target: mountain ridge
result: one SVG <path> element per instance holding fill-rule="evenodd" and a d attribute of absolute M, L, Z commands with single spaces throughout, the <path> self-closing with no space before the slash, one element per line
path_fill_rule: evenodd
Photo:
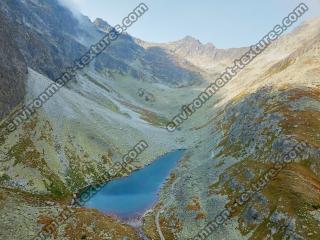
<path fill-rule="evenodd" d="M 182 240 L 191 238 L 207 225 L 241 193 L 267 172 L 275 161 L 299 142 L 303 142 L 307 145 L 291 165 L 284 169 L 247 203 L 239 207 L 222 228 L 214 232 L 207 239 L 255 239 L 272 238 L 277 240 L 289 238 L 318 240 L 320 219 L 319 207 L 320 166 L 319 162 L 320 130 L 320 41 L 319 18 L 306 22 L 271 45 L 183 123 L 177 131 L 168 133 L 165 125 L 181 110 L 182 106 L 194 100 L 218 75 L 235 58 L 239 57 L 246 48 L 226 50 L 216 48 L 210 44 L 204 44 L 191 37 L 165 44 L 146 43 L 127 34 L 122 35 L 88 67 L 78 72 L 73 81 L 63 88 L 35 113 L 33 117 L 19 126 L 16 131 L 0 136 L 0 157 L 6 156 L 0 167 L 0 239 L 17 240 L 34 238 L 36 234 L 48 226 L 63 209 L 71 209 L 74 213 L 60 225 L 53 228 L 54 239 L 141 239 L 140 231 L 151 240 L 158 240 L 162 238 Z M 7 22 L 8 29 L 0 28 L 0 37 L 7 40 L 0 43 L 0 54 L 4 57 L 0 60 L 1 82 L 9 92 L 10 97 L 0 91 L 0 100 L 7 105 L 0 105 L 1 113 L 7 113 L 18 104 L 26 104 L 38 96 L 54 80 L 53 76 L 84 52 L 94 42 L 103 37 L 109 24 L 102 19 L 92 22 L 86 17 L 80 16 L 76 19 L 71 12 L 56 5 L 58 1 L 40 0 L 2 0 L 0 4 L 0 22 Z M 98 176 L 104 175 L 115 164 L 120 164 L 124 155 L 143 139 L 150 146 L 126 170 L 118 173 L 115 177 L 123 177 L 149 164 L 162 154 L 179 149 L 186 149 L 182 158 L 159 193 L 159 200 L 142 218 L 139 229 L 91 209 L 70 206 L 70 202 L 75 193 L 101 182 Z M 64 19 L 71 19 L 66 26 L 60 25 Z"/>

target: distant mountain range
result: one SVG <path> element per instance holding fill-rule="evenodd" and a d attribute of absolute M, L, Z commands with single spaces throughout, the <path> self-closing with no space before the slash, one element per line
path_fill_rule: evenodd
<path fill-rule="evenodd" d="M 204 106 L 186 120 L 177 131 L 170 133 L 166 130 L 167 123 L 187 104 L 193 101 L 235 59 L 240 57 L 249 48 L 218 49 L 210 43 L 204 44 L 190 36 L 176 42 L 164 43 L 149 43 L 126 34 L 121 36 L 86 68 L 78 72 L 73 80 L 62 88 L 15 131 L 0 136 L 0 238 L 9 240 L 32 239 L 66 207 L 70 207 L 74 214 L 52 232 L 54 239 L 143 239 L 161 240 L 161 238 L 183 240 L 191 238 L 209 223 L 241 193 L 261 178 L 284 153 L 288 152 L 299 142 L 304 142 L 308 146 L 299 152 L 298 157 L 267 184 L 244 205 L 239 207 L 225 224 L 211 234 L 207 239 L 318 239 L 320 220 L 320 79 L 320 19 L 309 19 L 291 32 L 279 38 L 214 95 Z M 69 66 L 107 33 L 112 26 L 101 18 L 91 22 L 89 18 L 80 14 L 76 16 L 56 0 L 0 0 L 0 118 L 4 124 L 13 112 L 37 97 Z M 139 221 L 138 226 L 123 222 L 92 209 L 69 206 L 74 194 L 95 183 L 137 143 L 145 140 L 149 146 L 127 171 L 119 172 L 115 177 L 122 177 L 149 164 L 161 155 L 179 149 L 186 149 L 182 158 L 159 193 L 159 200 Z"/>
<path fill-rule="evenodd" d="M 53 80 L 57 79 L 62 69 L 71 65 L 73 61 L 79 58 L 91 44 L 95 43 L 112 27 L 102 19 L 97 19 L 92 23 L 87 17 L 79 15 L 76 19 L 69 10 L 59 5 L 57 1 L 5 0 L 0 2 L 1 16 L 10 30 L 11 38 L 11 44 L 20 51 L 26 65 L 48 77 Z M 129 74 L 133 77 L 154 82 L 162 82 L 174 86 L 190 85 L 203 80 L 203 71 L 220 65 L 224 66 L 235 57 L 240 55 L 246 49 L 235 49 L 223 50 L 217 49 L 211 44 L 202 45 L 199 41 L 189 37 L 177 42 L 168 44 L 151 44 L 135 39 L 128 35 L 123 35 L 119 41 L 111 46 L 109 50 L 100 56 L 95 63 L 95 69 L 107 69 Z"/>

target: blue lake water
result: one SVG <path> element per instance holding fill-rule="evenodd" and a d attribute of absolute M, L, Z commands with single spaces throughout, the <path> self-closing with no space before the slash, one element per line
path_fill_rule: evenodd
<path fill-rule="evenodd" d="M 109 182 L 85 205 L 90 208 L 95 208 L 105 213 L 115 215 L 123 219 L 137 217 L 141 215 L 155 204 L 157 200 L 159 191 L 172 170 L 176 167 L 178 161 L 181 157 L 184 151 L 182 150 L 176 150 L 158 158 L 151 164 L 140 170 L 133 172 L 130 176 L 113 180 L 114 181 Z"/>

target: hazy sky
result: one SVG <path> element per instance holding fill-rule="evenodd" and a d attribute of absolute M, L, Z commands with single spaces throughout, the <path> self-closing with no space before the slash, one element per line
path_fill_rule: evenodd
<path fill-rule="evenodd" d="M 213 43 L 216 47 L 223 48 L 247 46 L 251 45 L 260 39 L 267 33 L 296 7 L 302 1 L 294 0 L 266 0 L 262 1 L 252 0 L 147 0 L 143 1 L 149 6 L 149 11 L 131 27 L 128 31 L 131 35 L 144 40 L 154 42 L 163 42 L 174 41 L 182 38 L 187 35 L 191 35 L 204 43 L 209 42 Z M 93 20 L 98 17 L 102 18 L 112 25 L 120 23 L 125 16 L 141 2 L 137 0 L 60 0 L 68 2 L 68 5 L 78 9 L 79 11 L 88 16 Z M 320 16 L 320 0 L 304 0 L 310 9 L 306 17 Z"/>

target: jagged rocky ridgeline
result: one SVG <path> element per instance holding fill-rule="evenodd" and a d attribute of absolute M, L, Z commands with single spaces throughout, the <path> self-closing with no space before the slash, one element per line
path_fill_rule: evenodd
<path fill-rule="evenodd" d="M 319 185 L 320 109 L 319 79 L 320 71 L 320 19 L 313 19 L 301 24 L 299 28 L 282 37 L 259 56 L 181 126 L 180 130 L 170 134 L 165 128 L 169 120 L 180 111 L 181 106 L 192 101 L 234 58 L 238 58 L 248 48 L 230 49 L 218 49 L 211 44 L 204 44 L 191 37 L 167 44 L 146 43 L 125 33 L 88 67 L 77 74 L 76 78 L 54 96 L 27 121 L 20 125 L 15 132 L 0 136 L 0 239 L 31 239 L 45 226 L 51 223 L 62 210 L 69 206 L 73 193 L 98 182 L 100 177 L 116 163 L 120 163 L 124 155 L 139 141 L 145 140 L 149 146 L 127 169 L 114 177 L 122 177 L 149 164 L 161 155 L 176 149 L 187 149 L 178 165 L 174 170 L 161 190 L 156 206 L 143 216 L 143 232 L 95 210 L 71 207 L 72 215 L 52 232 L 56 239 L 141 239 L 141 234 L 151 239 L 189 239 L 203 228 L 253 182 L 263 185 L 259 177 L 269 169 L 282 152 L 290 149 L 296 141 L 306 142 L 307 146 L 295 161 L 284 169 L 249 202 L 235 211 L 228 223 L 213 233 L 208 239 L 255 239 L 272 238 L 318 239 L 320 219 Z M 90 45 L 98 41 L 111 26 L 101 18 L 92 22 L 85 16 L 74 14 L 54 0 L 0 0 L 0 7 L 0 90 L 0 118 L 6 120 L 5 115 L 36 97 L 57 77 L 62 70 L 83 54 Z"/>

